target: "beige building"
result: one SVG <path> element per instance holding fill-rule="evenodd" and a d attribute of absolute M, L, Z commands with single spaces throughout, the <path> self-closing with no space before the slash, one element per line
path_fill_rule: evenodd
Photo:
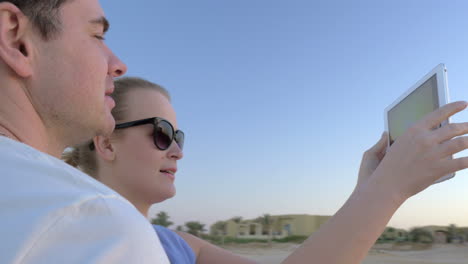
<path fill-rule="evenodd" d="M 428 231 L 432 234 L 434 241 L 434 243 L 447 243 L 447 241 L 449 234 L 449 230 L 448 226 L 424 226 L 423 229 Z"/>
<path fill-rule="evenodd" d="M 223 233 L 228 237 L 258 239 L 268 239 L 270 231 L 273 238 L 283 238 L 289 236 L 308 236 L 320 228 L 320 226 L 328 220 L 332 216 L 304 215 L 281 215 L 271 216 L 271 227 L 263 225 L 256 219 L 243 220 L 239 222 L 232 220 L 225 221 L 224 231 L 218 230 L 213 226 L 210 227 L 211 234 L 216 235 Z"/>

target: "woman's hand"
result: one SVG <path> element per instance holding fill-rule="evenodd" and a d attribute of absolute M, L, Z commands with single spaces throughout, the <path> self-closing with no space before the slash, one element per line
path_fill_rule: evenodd
<path fill-rule="evenodd" d="M 361 167 L 362 175 L 361 184 L 370 184 L 368 187 L 390 192 L 403 201 L 426 188 L 445 175 L 464 169 L 468 167 L 468 157 L 454 159 L 450 158 L 455 154 L 468 148 L 468 137 L 457 137 L 468 133 L 468 123 L 454 123 L 438 128 L 441 123 L 456 113 L 464 110 L 467 106 L 467 102 L 455 102 L 446 105 L 429 114 L 410 128 L 392 144 L 385 155 L 382 140 L 369 153 L 365 167 Z M 371 176 L 366 176 L 375 164 L 379 164 Z M 384 158 L 379 162 L 380 157 Z"/>
<path fill-rule="evenodd" d="M 376 169 L 382 160 L 384 158 L 388 143 L 388 133 L 384 132 L 378 142 L 364 153 L 363 156 L 360 167 L 357 186 L 358 186 L 367 181 L 372 174 Z"/>
<path fill-rule="evenodd" d="M 362 160 L 357 187 L 351 196 L 332 218 L 324 224 L 320 228 L 283 262 L 284 264 L 315 263 L 356 264 L 362 262 L 368 251 L 382 232 L 393 214 L 406 199 L 426 188 L 445 175 L 468 167 L 468 158 L 449 159 L 452 155 L 468 148 L 468 137 L 456 137 L 468 133 L 468 123 L 450 124 L 438 129 L 439 124 L 456 113 L 466 108 L 467 102 L 456 102 L 444 106 L 428 115 L 412 127 L 395 141 L 387 151 L 387 135 L 383 134 L 379 142 L 365 153 Z"/>

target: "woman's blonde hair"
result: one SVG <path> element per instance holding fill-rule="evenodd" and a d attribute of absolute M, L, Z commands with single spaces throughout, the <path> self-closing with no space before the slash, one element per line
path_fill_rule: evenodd
<path fill-rule="evenodd" d="M 112 111 L 112 114 L 117 124 L 125 120 L 128 109 L 128 106 L 126 102 L 126 95 L 130 92 L 136 89 L 148 89 L 155 90 L 161 93 L 170 101 L 170 96 L 167 90 L 159 85 L 143 79 L 135 77 L 125 77 L 119 79 L 114 82 L 115 86 L 115 90 L 112 96 L 116 104 Z M 71 147 L 66 149 L 62 155 L 63 160 L 70 165 L 78 168 L 92 177 L 96 177 L 97 173 L 97 166 L 96 153 L 94 150 L 94 145 L 92 139 L 84 143 L 73 147 Z"/>

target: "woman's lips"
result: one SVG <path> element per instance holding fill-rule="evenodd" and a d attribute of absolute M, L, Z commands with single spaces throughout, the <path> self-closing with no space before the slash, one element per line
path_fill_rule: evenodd
<path fill-rule="evenodd" d="M 105 101 L 106 105 L 110 108 L 108 109 L 113 109 L 115 106 L 115 102 L 113 98 L 111 96 L 107 95 L 105 97 Z"/>
<path fill-rule="evenodd" d="M 164 170 L 160 170 L 161 174 L 162 173 L 168 177 L 172 180 L 175 180 L 175 177 L 176 169 L 166 169 Z"/>

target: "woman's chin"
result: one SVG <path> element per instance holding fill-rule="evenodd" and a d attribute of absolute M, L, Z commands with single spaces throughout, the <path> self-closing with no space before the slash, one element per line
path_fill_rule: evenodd
<path fill-rule="evenodd" d="M 154 203 L 160 203 L 172 198 L 176 195 L 176 191 L 175 188 L 170 189 L 172 190 L 167 190 L 163 193 L 159 193 L 159 195 L 154 199 Z"/>

